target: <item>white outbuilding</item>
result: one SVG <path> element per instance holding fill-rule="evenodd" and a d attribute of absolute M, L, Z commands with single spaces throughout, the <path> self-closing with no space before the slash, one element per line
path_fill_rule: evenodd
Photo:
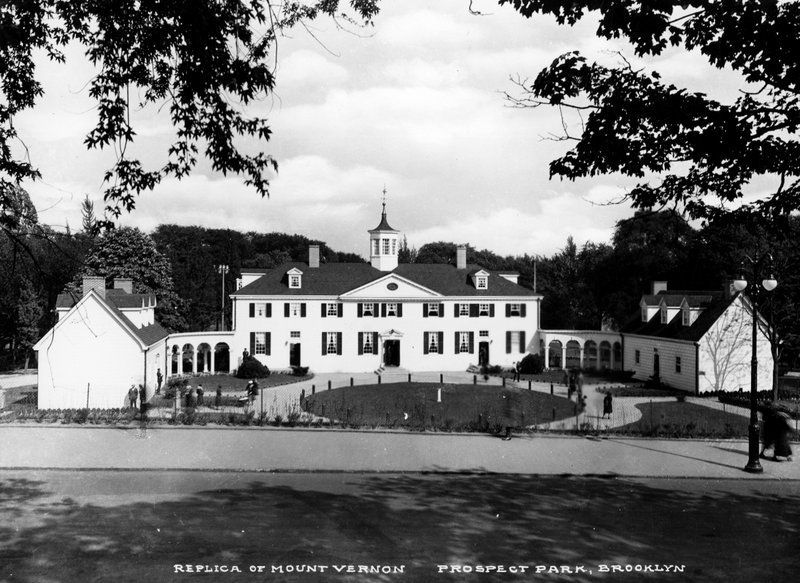
<path fill-rule="evenodd" d="M 58 408 L 117 408 L 125 406 L 127 394 L 131 387 L 145 386 L 149 398 L 155 386 L 158 368 L 164 371 L 166 330 L 154 320 L 156 298 L 151 294 L 133 294 L 131 279 L 119 279 L 114 282 L 114 289 L 106 289 L 104 277 L 85 277 L 83 281 L 82 295 L 59 294 L 56 309 L 59 321 L 33 346 L 38 354 L 38 405 L 39 409 Z"/>

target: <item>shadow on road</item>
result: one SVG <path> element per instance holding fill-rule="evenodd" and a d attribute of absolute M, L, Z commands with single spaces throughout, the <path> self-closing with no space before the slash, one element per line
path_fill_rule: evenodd
<path fill-rule="evenodd" d="M 207 490 L 149 503 L 119 503 L 87 504 L 53 494 L 45 481 L 10 479 L 0 481 L 0 580 L 29 581 L 185 581 L 188 575 L 173 574 L 174 564 L 239 565 L 243 575 L 210 576 L 204 580 L 328 581 L 331 575 L 249 575 L 248 565 L 406 565 L 404 575 L 335 575 L 340 581 L 524 581 L 532 577 L 437 575 L 436 565 L 584 565 L 595 574 L 547 575 L 547 581 L 619 581 L 620 574 L 604 577 L 597 572 L 599 564 L 684 564 L 684 574 L 654 574 L 647 581 L 719 581 L 794 580 L 798 564 L 796 545 L 800 528 L 800 497 L 797 492 L 757 490 L 746 481 L 732 487 L 699 480 L 673 488 L 675 481 L 569 477 L 535 477 L 499 475 L 282 475 L 230 474 L 225 483 L 242 483 L 241 487 Z M 118 478 L 124 491 L 125 473 Z"/>

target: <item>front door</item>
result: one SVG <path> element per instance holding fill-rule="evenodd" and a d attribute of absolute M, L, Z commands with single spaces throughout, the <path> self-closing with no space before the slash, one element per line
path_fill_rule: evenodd
<path fill-rule="evenodd" d="M 660 377 L 660 358 L 658 353 L 653 354 L 653 377 L 654 381 L 658 382 Z"/>
<path fill-rule="evenodd" d="M 400 340 L 384 340 L 384 366 L 400 366 Z"/>
<path fill-rule="evenodd" d="M 301 343 L 291 343 L 289 349 L 290 347 L 290 366 L 301 366 Z"/>
<path fill-rule="evenodd" d="M 490 361 L 489 358 L 489 342 L 483 341 L 479 343 L 479 366 L 488 366 Z"/>

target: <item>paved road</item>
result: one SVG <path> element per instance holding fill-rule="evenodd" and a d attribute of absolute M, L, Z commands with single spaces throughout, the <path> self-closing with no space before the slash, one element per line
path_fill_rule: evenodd
<path fill-rule="evenodd" d="M 133 426 L 122 428 L 66 426 L 4 425 L 0 427 L 0 468 L 173 469 L 248 471 L 447 472 L 481 472 L 547 475 L 604 475 L 715 478 L 734 478 L 755 477 L 741 471 L 747 460 L 747 444 L 743 441 L 663 440 L 611 438 L 601 439 L 538 434 L 517 436 L 508 442 L 487 435 L 264 428 L 171 428 L 143 429 Z M 755 479 L 800 480 L 800 462 L 778 463 L 764 460 L 765 473 Z"/>
<path fill-rule="evenodd" d="M 546 476 L 301 473 L 286 474 L 197 472 L 17 471 L 0 473 L 0 582 L 185 581 L 200 577 L 205 581 L 395 582 L 482 582 L 565 581 L 576 583 L 642 581 L 743 583 L 794 580 L 798 568 L 797 533 L 800 528 L 800 483 L 754 480 L 688 480 Z M 477 566 L 494 566 L 496 571 L 476 574 Z M 360 572 L 360 566 L 379 569 L 377 573 Z M 661 571 L 636 572 L 637 565 Z M 324 571 L 302 572 L 308 567 L 324 567 Z M 229 571 L 199 574 L 200 569 Z"/>

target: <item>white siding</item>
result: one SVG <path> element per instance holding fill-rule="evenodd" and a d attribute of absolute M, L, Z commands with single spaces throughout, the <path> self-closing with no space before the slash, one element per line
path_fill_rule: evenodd
<path fill-rule="evenodd" d="M 97 300 L 91 296 L 62 319 L 52 334 L 40 341 L 38 352 L 39 372 L 39 388 L 38 392 L 39 408 L 79 408 L 87 406 L 87 384 L 88 388 L 88 404 L 90 408 L 116 408 L 124 406 L 127 392 L 132 384 L 143 383 L 144 367 L 143 352 L 139 344 Z"/>
<path fill-rule="evenodd" d="M 641 337 L 624 335 L 624 369 L 634 371 L 636 379 L 647 380 L 653 376 L 654 370 L 655 355 L 658 354 L 660 378 L 661 382 L 673 388 L 695 393 L 695 374 L 696 348 L 694 342 L 684 342 L 660 339 L 653 337 Z M 681 366 L 681 373 L 676 372 L 676 358 L 680 358 Z M 638 349 L 640 356 L 640 363 L 636 363 L 635 354 Z"/>
<path fill-rule="evenodd" d="M 319 298 L 307 299 L 281 297 L 261 298 L 257 301 L 272 301 L 272 317 L 249 317 L 249 299 L 233 298 L 236 305 L 236 331 L 232 353 L 239 356 L 244 349 L 249 349 L 250 331 L 267 331 L 271 333 L 271 355 L 257 357 L 273 370 L 289 368 L 289 344 L 297 341 L 289 336 L 292 331 L 299 331 L 303 366 L 308 366 L 315 372 L 350 372 L 373 371 L 383 364 L 381 354 L 358 354 L 358 332 L 378 332 L 381 336 L 394 330 L 394 337 L 400 338 L 400 367 L 417 371 L 464 370 L 471 364 L 477 364 L 479 341 L 489 341 L 490 363 L 508 366 L 524 357 L 518 346 L 506 353 L 506 332 L 525 332 L 526 352 L 535 346 L 534 338 L 538 328 L 538 298 L 481 299 L 473 298 L 454 299 L 430 298 L 431 303 L 444 304 L 444 317 L 423 317 L 423 301 L 418 300 L 402 302 L 402 317 L 357 317 L 357 301 L 343 302 L 343 317 L 321 316 L 321 303 L 338 302 L 333 298 L 323 300 Z M 494 305 L 494 317 L 454 316 L 454 303 L 486 303 Z M 342 332 L 342 355 L 322 355 L 322 336 L 322 332 Z M 424 332 L 443 332 L 443 354 L 424 354 L 423 344 Z M 456 331 L 474 332 L 474 352 L 455 354 L 454 339 Z M 284 317 L 284 305 L 285 301 L 306 303 L 306 317 Z M 505 317 L 505 303 L 525 303 L 527 317 Z M 370 298 L 377 303 L 387 302 L 387 298 Z M 488 338 L 480 338 L 480 331 L 488 331 Z"/>
<path fill-rule="evenodd" d="M 749 392 L 751 384 L 752 336 L 752 324 L 751 313 L 741 299 L 737 298 L 703 337 L 700 342 L 700 370 L 699 379 L 700 392 L 719 390 L 736 391 L 741 389 Z M 773 362 L 768 339 L 759 332 L 757 339 L 758 376 L 757 381 L 759 390 L 768 390 L 772 388 Z"/>

